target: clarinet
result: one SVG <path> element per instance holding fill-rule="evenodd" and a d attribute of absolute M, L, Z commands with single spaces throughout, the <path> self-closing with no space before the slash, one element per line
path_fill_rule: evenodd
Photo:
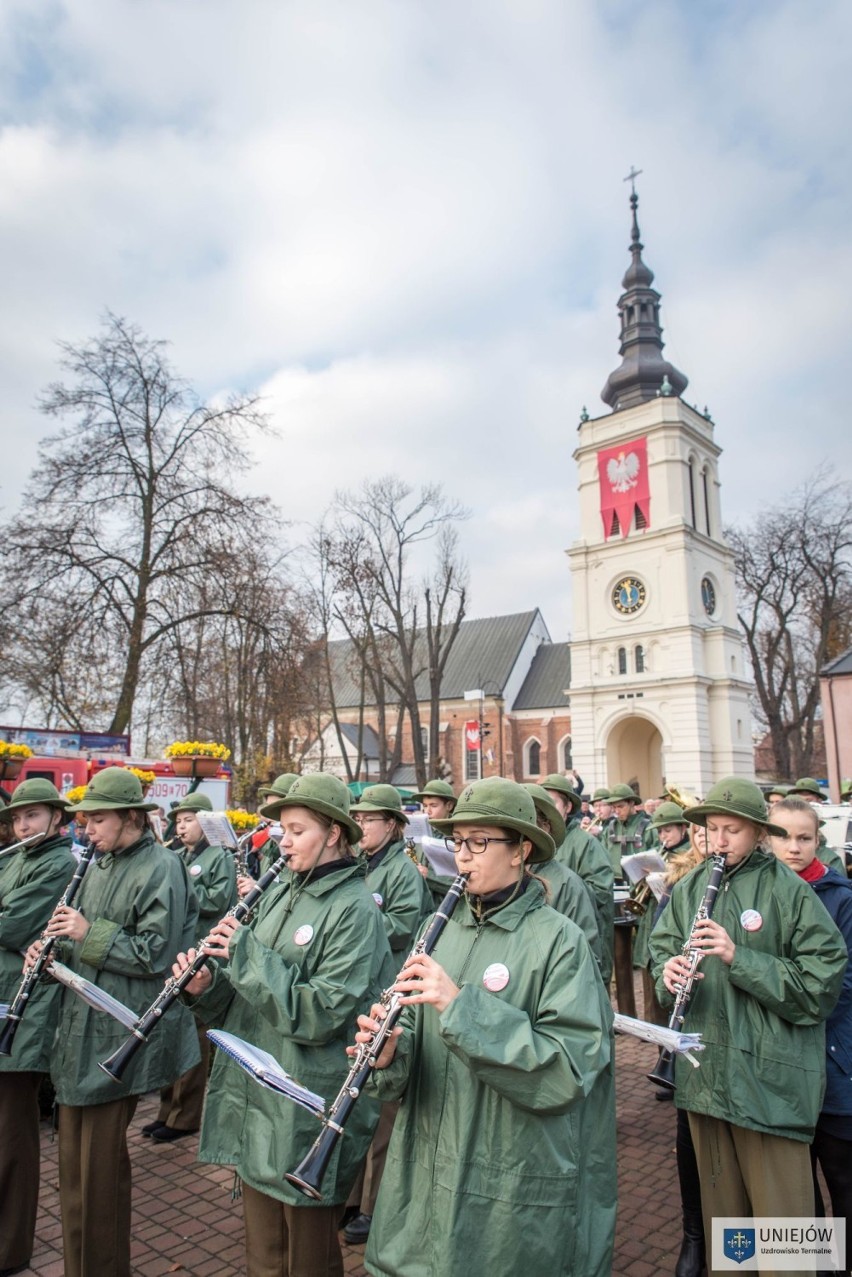
<path fill-rule="evenodd" d="M 203 940 L 194 959 L 179 977 L 169 977 L 159 995 L 148 1009 L 138 1018 L 130 1036 L 117 1049 L 112 1055 L 98 1065 L 113 1081 L 120 1082 L 127 1067 L 140 1048 L 147 1044 L 151 1034 L 164 1015 L 177 1000 L 196 974 L 206 966 L 210 959 Z M 277 878 L 289 858 L 289 853 L 282 852 L 249 893 L 225 915 L 243 923 L 250 918 L 258 901 Z"/>
<path fill-rule="evenodd" d="M 46 930 L 41 935 L 42 949 L 34 964 L 24 975 L 0 1030 L 0 1056 L 11 1056 L 13 1042 L 34 988 L 45 970 L 58 937 L 48 936 Z M 58 908 L 71 905 L 96 851 L 96 846 L 91 842 L 85 849 L 63 894 L 54 909 L 52 916 Z"/>
<path fill-rule="evenodd" d="M 696 980 L 696 973 L 704 953 L 691 945 L 692 934 L 699 923 L 712 917 L 726 862 L 726 855 L 717 853 L 712 855 L 712 866 L 703 899 L 692 923 L 688 937 L 682 951 L 689 961 L 689 971 L 684 980 L 676 985 L 676 1001 L 668 1025 L 669 1030 L 681 1031 Z M 656 1067 L 647 1076 L 653 1083 L 671 1091 L 675 1091 L 674 1068 L 675 1053 L 665 1048 L 661 1048 Z"/>
<path fill-rule="evenodd" d="M 344 1133 L 345 1125 L 384 1047 L 404 1008 L 401 1002 L 402 995 L 391 986 L 381 994 L 380 1004 L 386 1011 L 386 1016 L 367 1042 L 358 1045 L 350 1070 L 323 1123 L 323 1128 L 311 1148 L 295 1170 L 285 1175 L 284 1179 L 314 1201 L 322 1201 L 321 1183 L 340 1136 Z M 468 875 L 459 873 L 411 953 L 409 957 L 430 955 L 463 894 Z M 404 975 L 400 972 L 397 981 Z"/>

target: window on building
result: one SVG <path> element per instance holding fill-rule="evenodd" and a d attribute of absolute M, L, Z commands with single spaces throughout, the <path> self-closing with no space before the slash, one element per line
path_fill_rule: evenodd
<path fill-rule="evenodd" d="M 645 657 L 643 645 L 636 645 L 634 651 L 634 655 L 635 673 L 640 674 L 645 672 Z"/>
<path fill-rule="evenodd" d="M 573 770 L 572 741 L 570 735 L 563 740 L 560 746 L 560 751 L 561 765 L 564 770 Z"/>
<path fill-rule="evenodd" d="M 610 529 L 610 536 L 616 536 L 620 534 L 620 525 L 617 514 L 613 511 Z"/>
<path fill-rule="evenodd" d="M 627 651 L 625 647 L 619 647 L 617 655 L 618 669 L 619 676 L 627 674 Z"/>
<path fill-rule="evenodd" d="M 635 503 L 634 507 L 635 527 L 637 531 L 645 529 L 648 526 L 646 518 L 639 505 Z"/>
<path fill-rule="evenodd" d="M 421 726 L 420 730 L 421 738 L 421 745 L 425 763 L 429 761 L 429 728 L 425 726 Z"/>
<path fill-rule="evenodd" d="M 707 467 L 702 470 L 702 479 L 705 521 L 705 525 L 707 536 L 711 535 L 709 496 Z"/>
<path fill-rule="evenodd" d="M 697 528 L 696 506 L 695 499 L 695 490 L 694 459 L 690 457 L 688 464 L 689 494 L 690 501 L 691 521 L 693 528 Z"/>
<path fill-rule="evenodd" d="M 537 740 L 532 739 L 527 742 L 525 747 L 526 757 L 526 766 L 525 771 L 526 775 L 533 777 L 541 774 L 541 745 Z"/>
<path fill-rule="evenodd" d="M 479 750 L 469 750 L 465 748 L 465 759 L 464 768 L 466 781 L 473 781 L 480 779 L 480 754 Z"/>

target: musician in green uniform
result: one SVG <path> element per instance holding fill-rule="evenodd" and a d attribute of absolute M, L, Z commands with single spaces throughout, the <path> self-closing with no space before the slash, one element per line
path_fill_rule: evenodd
<path fill-rule="evenodd" d="M 59 1012 L 60 986 L 51 981 L 35 984 L 8 1057 L 0 1055 L 0 1272 L 15 1272 L 28 1266 L 32 1254 L 40 1179 L 39 1085 L 49 1066 L 49 1054 Z M 40 840 L 0 858 L 0 1003 L 12 1003 L 23 976 L 22 952 L 40 935 L 76 868 L 69 838 L 59 832 L 67 817 L 66 803 L 50 781 L 34 777 L 19 784 L 0 813 L 0 825 L 13 834 L 9 844 L 40 835 Z"/>
<path fill-rule="evenodd" d="M 760 789 L 749 781 L 730 776 L 714 785 L 703 802 L 686 810 L 686 820 L 707 827 L 710 858 L 677 883 L 650 939 L 652 967 L 661 1004 L 672 1006 L 678 984 L 688 980 L 690 968 L 685 943 L 703 954 L 686 1014 L 686 1028 L 701 1033 L 705 1048 L 698 1069 L 678 1055 L 676 1062 L 676 1104 L 687 1111 L 698 1163 L 705 1231 L 709 1245 L 713 1217 L 812 1216 L 815 1209 L 809 1152 L 825 1084 L 825 1020 L 838 999 L 847 962 L 846 942 L 811 888 L 760 846 L 767 833 L 780 836 L 786 832 L 771 821 Z M 716 855 L 725 856 L 725 870 L 711 918 L 702 917 L 708 878 Z"/>
<path fill-rule="evenodd" d="M 662 1026 L 668 1025 L 669 1016 L 656 998 L 650 967 L 649 941 L 655 922 L 657 898 L 646 884 L 644 895 L 645 907 L 635 931 L 632 955 L 633 967 L 641 971 L 643 987 L 644 1017 L 647 1022 Z M 684 809 L 676 803 L 667 801 L 660 804 L 655 813 L 651 823 L 659 839 L 661 856 L 666 860 L 673 856 L 690 850 L 689 825 L 684 814 Z M 667 1097 L 671 1092 L 663 1092 Z"/>
<path fill-rule="evenodd" d="M 176 834 L 183 846 L 180 855 L 186 866 L 199 911 L 194 940 L 196 947 L 221 917 L 237 903 L 236 866 L 233 852 L 217 844 L 208 844 L 197 817 L 197 812 L 213 812 L 212 803 L 207 795 L 197 791 L 186 795 L 174 810 Z M 206 1025 L 199 1019 L 196 1023 L 201 1061 L 174 1083 L 161 1091 L 157 1119 L 142 1128 L 142 1134 L 157 1143 L 170 1143 L 197 1131 L 200 1127 L 210 1060 L 210 1045 L 206 1035 Z"/>
<path fill-rule="evenodd" d="M 419 801 L 431 828 L 431 822 L 445 820 L 452 814 L 456 801 L 454 792 L 451 785 L 443 779 L 436 778 L 428 781 L 423 789 L 414 793 L 413 798 Z M 421 849 L 417 855 L 418 868 L 427 883 L 435 908 L 441 903 L 453 879 L 437 873 L 432 867 L 425 852 Z"/>
<path fill-rule="evenodd" d="M 479 1277 L 519 1273 L 610 1277 L 615 1214 L 615 1129 L 611 1008 L 590 949 L 577 925 L 545 906 L 543 886 L 531 875 L 555 854 L 553 839 L 538 827 L 532 796 L 519 784 L 494 776 L 467 785 L 452 816 L 441 824 L 455 851 L 458 871 L 470 874 L 465 896 L 445 928 L 433 955 L 410 955 L 395 985 L 408 1005 L 380 1055 L 367 1088 L 383 1099 L 402 1099 L 365 1259 L 366 1270 L 377 1277 L 419 1277 L 455 1274 Z M 358 1042 L 368 1041 L 383 1012 L 378 1004 L 359 1020 Z"/>
<path fill-rule="evenodd" d="M 194 1008 L 205 1020 L 272 1054 L 293 1079 L 329 1100 L 336 1094 L 348 1071 L 346 1048 L 351 1041 L 355 1018 L 392 981 L 394 968 L 380 912 L 364 886 L 365 864 L 351 853 L 362 832 L 350 814 L 350 792 L 338 778 L 320 773 L 299 776 L 285 797 L 274 797 L 260 811 L 282 824 L 281 849 L 289 854 L 289 870 L 264 894 L 251 921 L 243 925 L 231 916 L 219 922 L 208 939 L 208 950 L 217 961 L 203 968 L 186 987 Z M 199 1160 L 234 1166 L 242 1182 L 247 1277 L 342 1277 L 343 1267 L 337 1228 L 343 1206 L 368 1147 L 379 1113 L 376 1102 L 361 1101 L 323 1184 L 323 1202 L 311 1202 L 283 1179 L 310 1147 L 317 1132 L 316 1116 L 257 1085 L 222 1050 L 216 1053 L 203 1120 Z M 191 962 L 192 954 L 180 954 L 173 973 L 178 976 Z"/>
<path fill-rule="evenodd" d="M 403 956 L 410 951 L 423 921 L 432 911 L 432 897 L 425 880 L 405 849 L 404 834 L 407 820 L 398 790 L 390 784 L 377 784 L 365 788 L 358 802 L 349 809 L 362 831 L 357 850 L 366 863 L 366 884 L 381 913 L 392 952 Z M 344 1237 L 349 1244 L 362 1244 L 368 1237 L 397 1108 L 397 1104 L 384 1104 L 367 1157 L 347 1203 L 347 1210 L 355 1213 L 345 1222 Z"/>
<path fill-rule="evenodd" d="M 557 808 L 565 824 L 566 831 L 563 839 L 557 842 L 555 858 L 583 880 L 591 896 L 595 909 L 600 940 L 601 970 L 604 983 L 608 985 L 612 974 L 614 909 L 613 873 L 608 854 L 598 838 L 582 828 L 579 818 L 581 798 L 568 779 L 558 774 L 550 774 L 542 782 L 542 787 Z"/>
<path fill-rule="evenodd" d="M 170 1084 L 198 1060 L 197 1038 L 190 1013 L 182 1006 L 170 1013 L 168 1028 L 153 1036 L 120 1083 L 97 1068 L 126 1038 L 126 1027 L 64 989 L 50 1065 L 58 1106 L 60 1199 L 65 1277 L 130 1277 L 131 1170 L 125 1135 L 140 1096 Z M 71 906 L 56 909 L 45 931 L 61 941 L 56 957 L 139 1016 L 160 991 L 178 951 L 193 941 L 198 909 L 182 859 L 152 837 L 145 814 L 158 806 L 144 801 L 140 780 L 126 768 L 110 767 L 97 773 L 72 811 L 87 813 L 86 833 L 98 852 Z M 33 962 L 42 948 L 38 941 L 27 952 L 27 963 Z"/>
<path fill-rule="evenodd" d="M 534 783 L 525 783 L 524 787 L 534 800 L 537 826 L 552 837 L 557 848 L 557 853 L 551 859 L 537 864 L 534 873 L 547 884 L 546 900 L 550 906 L 576 923 L 581 929 L 600 969 L 602 959 L 601 944 L 593 898 L 581 877 L 557 858 L 558 850 L 566 835 L 565 821 L 546 789 Z"/>
<path fill-rule="evenodd" d="M 657 841 L 646 814 L 637 810 L 639 798 L 630 785 L 620 784 L 610 788 L 610 800 L 613 810 L 613 818 L 604 830 L 601 840 L 610 857 L 616 883 L 623 880 L 621 859 L 642 850 L 656 847 Z"/>

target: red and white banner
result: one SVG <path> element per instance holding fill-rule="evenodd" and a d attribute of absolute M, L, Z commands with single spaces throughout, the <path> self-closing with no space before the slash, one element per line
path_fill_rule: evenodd
<path fill-rule="evenodd" d="M 480 726 L 477 720 L 465 722 L 464 727 L 465 748 L 469 752 L 477 752 L 480 748 Z"/>
<path fill-rule="evenodd" d="M 613 514 L 617 514 L 619 527 L 622 537 L 626 537 L 630 530 L 635 505 L 639 507 L 646 526 L 650 526 L 650 497 L 647 460 L 646 438 L 642 438 L 598 452 L 599 481 L 600 485 L 600 506 L 605 539 L 609 539 L 613 529 Z"/>

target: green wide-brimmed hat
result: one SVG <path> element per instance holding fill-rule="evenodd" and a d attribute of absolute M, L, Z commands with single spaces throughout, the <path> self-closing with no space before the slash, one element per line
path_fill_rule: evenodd
<path fill-rule="evenodd" d="M 548 774 L 540 783 L 540 788 L 556 791 L 569 800 L 573 811 L 578 811 L 582 804 L 582 797 L 567 778 L 558 774 Z"/>
<path fill-rule="evenodd" d="M 626 784 L 618 784 L 611 788 L 609 792 L 609 801 L 614 804 L 621 801 L 630 801 L 638 804 L 641 800 L 631 786 Z"/>
<path fill-rule="evenodd" d="M 788 831 L 769 822 L 769 811 L 761 790 L 753 782 L 737 777 L 727 777 L 716 783 L 702 802 L 684 811 L 684 817 L 688 822 L 706 827 L 707 816 L 725 814 L 740 817 L 763 827 L 772 835 L 784 837 Z"/>
<path fill-rule="evenodd" d="M 592 802 L 601 801 L 610 801 L 610 792 L 608 788 L 604 787 L 599 787 L 594 792 L 591 800 Z"/>
<path fill-rule="evenodd" d="M 266 798 L 275 796 L 286 797 L 292 784 L 298 779 L 298 774 L 294 773 L 283 773 L 275 778 L 270 785 L 260 787 L 258 791 L 259 797 Z"/>
<path fill-rule="evenodd" d="M 66 809 L 70 812 L 85 812 L 105 810 L 123 810 L 138 809 L 148 812 L 158 810 L 158 804 L 154 802 L 145 803 L 141 782 L 133 772 L 121 767 L 111 766 L 97 773 L 89 783 L 80 802 Z"/>
<path fill-rule="evenodd" d="M 350 815 L 350 793 L 346 785 L 335 776 L 322 773 L 310 773 L 299 777 L 291 784 L 287 795 L 274 797 L 260 809 L 260 816 L 277 818 L 284 809 L 295 807 L 303 807 L 326 817 L 344 828 L 351 843 L 357 842 L 361 836 L 360 828 Z"/>
<path fill-rule="evenodd" d="M 501 777 L 488 777 L 472 783 L 463 790 L 452 815 L 439 821 L 432 821 L 433 827 L 443 834 L 451 835 L 455 824 L 485 824 L 507 829 L 520 834 L 533 843 L 533 851 L 529 859 L 530 863 L 542 863 L 553 858 L 555 851 L 555 843 L 552 837 L 539 828 L 536 821 L 536 808 L 532 797 L 522 785 Z"/>
<path fill-rule="evenodd" d="M 789 786 L 780 783 L 771 785 L 764 791 L 767 798 L 773 794 L 777 794 L 784 798 L 788 797 L 789 791 Z"/>
<path fill-rule="evenodd" d="M 350 807 L 350 813 L 380 813 L 394 817 L 408 824 L 408 817 L 403 810 L 401 797 L 397 789 L 393 785 L 380 783 L 365 788 L 358 802 Z"/>
<path fill-rule="evenodd" d="M 412 794 L 412 797 L 416 800 L 422 802 L 424 798 L 434 797 L 447 801 L 455 801 L 455 795 L 452 787 L 447 781 L 440 779 L 433 779 L 426 782 L 423 789 Z"/>
<path fill-rule="evenodd" d="M 534 783 L 525 783 L 523 786 L 532 797 L 538 814 L 549 822 L 551 835 L 557 848 L 563 842 L 567 832 L 565 821 L 554 802 L 552 801 L 544 787 Z"/>
<path fill-rule="evenodd" d="M 187 794 L 176 806 L 171 809 L 171 814 L 176 815 L 182 812 L 196 813 L 200 811 L 209 812 L 213 811 L 212 803 L 209 797 L 205 793 L 195 792 Z"/>
<path fill-rule="evenodd" d="M 676 803 L 668 801 L 662 803 L 655 812 L 651 821 L 652 828 L 658 829 L 670 825 L 687 823 L 685 810 Z"/>
<path fill-rule="evenodd" d="M 817 798 L 822 802 L 827 801 L 824 792 L 816 779 L 808 777 L 798 779 L 793 786 L 789 787 L 785 796 L 790 797 L 808 794 Z"/>
<path fill-rule="evenodd" d="M 65 814 L 71 810 L 66 800 L 51 782 L 45 778 L 33 777 L 22 782 L 15 788 L 7 805 L 0 807 L 0 819 L 5 818 L 10 819 L 15 810 L 31 805 L 45 805 L 58 808 Z"/>

